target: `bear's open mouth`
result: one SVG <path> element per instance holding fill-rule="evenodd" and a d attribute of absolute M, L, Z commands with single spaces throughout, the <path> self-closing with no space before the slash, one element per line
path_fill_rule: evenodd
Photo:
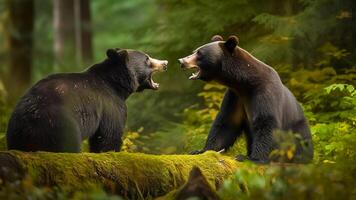
<path fill-rule="evenodd" d="M 153 71 L 150 76 L 149 81 L 150 87 L 155 90 L 159 89 L 160 86 L 159 83 L 154 82 L 153 78 L 152 77 L 155 72 L 156 72 L 158 71 Z"/>
<path fill-rule="evenodd" d="M 197 66 L 195 66 L 188 69 L 193 69 L 196 71 L 194 72 L 193 72 L 191 76 L 190 75 L 189 80 L 195 80 L 199 78 L 201 73 L 201 69 Z"/>

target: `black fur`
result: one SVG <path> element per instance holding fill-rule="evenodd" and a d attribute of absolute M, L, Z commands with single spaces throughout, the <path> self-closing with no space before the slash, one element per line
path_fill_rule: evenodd
<path fill-rule="evenodd" d="M 299 104 L 291 92 L 283 85 L 278 74 L 274 69 L 258 60 L 241 48 L 237 47 L 238 41 L 236 36 L 232 36 L 226 42 L 217 40 L 209 44 L 203 46 L 197 49 L 198 52 L 196 62 L 200 69 L 200 79 L 207 81 L 216 81 L 228 87 L 220 110 L 212 126 L 204 149 L 192 153 L 199 153 L 209 150 L 219 151 L 231 147 L 239 136 L 244 132 L 247 140 L 247 158 L 253 161 L 262 163 L 269 162 L 269 155 L 274 148 L 273 141 L 273 131 L 277 129 L 285 131 L 292 131 L 300 135 L 301 140 L 308 145 L 302 148 L 301 141 L 296 142 L 297 149 L 293 162 L 309 162 L 313 157 L 313 150 L 310 130 L 307 121 Z"/>
<path fill-rule="evenodd" d="M 20 100 L 13 112 L 8 125 L 7 134 L 7 141 L 8 149 L 13 149 L 25 151 L 79 152 L 82 140 L 89 138 L 90 152 L 119 151 L 122 143 L 122 137 L 126 119 L 126 108 L 125 101 L 132 92 L 149 88 L 147 82 L 152 73 L 147 62 L 147 55 L 139 51 L 129 50 L 109 49 L 107 52 L 107 59 L 100 63 L 94 65 L 87 70 L 81 73 L 67 73 L 51 75 L 35 84 Z"/>

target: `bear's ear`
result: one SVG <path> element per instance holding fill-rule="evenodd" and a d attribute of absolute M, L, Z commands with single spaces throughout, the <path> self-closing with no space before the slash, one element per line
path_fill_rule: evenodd
<path fill-rule="evenodd" d="M 219 35 L 214 35 L 211 39 L 212 42 L 221 41 L 223 41 L 223 37 Z"/>
<path fill-rule="evenodd" d="M 114 49 L 108 49 L 106 52 L 107 57 L 110 59 L 114 60 L 118 58 L 118 54 L 116 50 Z"/>
<path fill-rule="evenodd" d="M 239 43 L 239 39 L 235 36 L 230 36 L 226 42 L 225 41 L 225 46 L 230 53 L 233 53 L 235 48 L 238 44 Z"/>
<path fill-rule="evenodd" d="M 111 60 L 117 62 L 126 62 L 128 58 L 128 52 L 125 50 L 120 50 L 116 48 L 117 49 L 108 49 L 106 53 L 107 57 Z"/>

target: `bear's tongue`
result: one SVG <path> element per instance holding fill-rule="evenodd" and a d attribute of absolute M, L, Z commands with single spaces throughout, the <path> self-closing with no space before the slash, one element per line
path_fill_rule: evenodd
<path fill-rule="evenodd" d="M 192 74 L 189 78 L 189 80 L 195 80 L 199 78 L 200 74 L 200 69 L 197 69 L 199 70 L 194 73 L 192 73 Z"/>

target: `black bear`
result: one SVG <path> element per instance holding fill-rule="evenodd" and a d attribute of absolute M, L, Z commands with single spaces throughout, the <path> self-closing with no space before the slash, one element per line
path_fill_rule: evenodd
<path fill-rule="evenodd" d="M 27 151 L 74 152 L 79 152 L 82 140 L 89 138 L 90 152 L 119 151 L 122 144 L 122 137 L 127 114 L 125 101 L 131 93 L 148 89 L 158 89 L 160 85 L 152 80 L 153 73 L 166 70 L 168 61 L 155 59 L 140 51 L 124 49 L 109 49 L 105 60 L 92 66 L 82 73 L 64 73 L 51 75 L 37 82 L 20 100 L 14 110 L 9 121 L 7 132 L 7 141 L 8 149 Z"/>
<path fill-rule="evenodd" d="M 249 53 L 238 46 L 238 38 L 235 36 L 230 36 L 227 41 L 223 41 L 222 37 L 217 35 L 213 37 L 211 42 L 198 48 L 189 56 L 179 59 L 182 68 L 187 69 L 193 69 L 198 70 L 189 77 L 190 80 L 200 79 L 204 81 L 215 81 L 228 87 L 219 112 L 215 120 L 209 133 L 205 147 L 201 150 L 192 152 L 193 154 L 211 150 L 219 151 L 226 150 L 233 145 L 237 138 L 244 133 L 247 141 L 247 156 L 237 156 L 238 160 L 248 159 L 255 162 L 265 163 L 270 161 L 269 155 L 276 146 L 273 136 L 273 130 L 291 131 L 298 135 L 294 141 L 296 146 L 293 162 L 309 162 L 313 157 L 313 150 L 310 130 L 308 124 L 301 107 L 294 96 L 282 82 L 277 72 L 271 67 L 255 58 Z"/>

